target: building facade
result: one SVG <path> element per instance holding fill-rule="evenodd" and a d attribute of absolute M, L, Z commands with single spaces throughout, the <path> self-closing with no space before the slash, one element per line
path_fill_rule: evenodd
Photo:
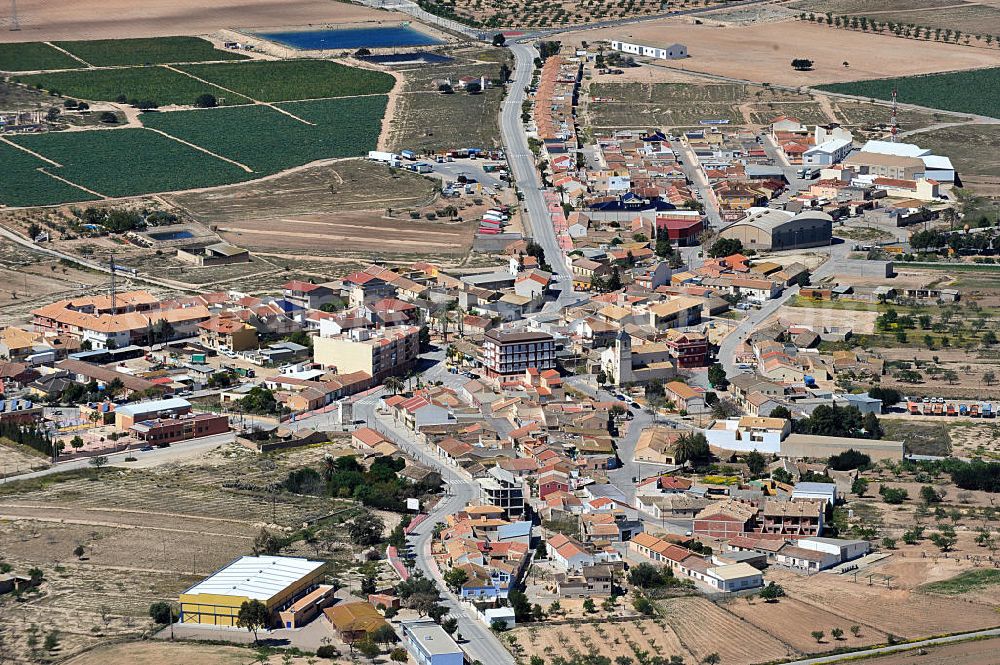
<path fill-rule="evenodd" d="M 688 57 L 688 51 L 685 45 L 677 43 L 664 47 L 649 46 L 635 43 L 616 40 L 612 40 L 611 45 L 613 50 L 625 53 L 666 60 L 679 59 Z"/>
<path fill-rule="evenodd" d="M 555 341 L 551 335 L 541 332 L 520 332 L 493 330 L 486 333 L 483 346 L 482 362 L 490 377 L 501 377 L 524 373 L 527 369 L 534 368 L 540 371 L 555 368 Z"/>
<path fill-rule="evenodd" d="M 339 374 L 347 374 L 355 372 L 364 372 L 370 375 L 374 383 L 381 383 L 389 376 L 405 374 L 415 366 L 419 352 L 419 328 L 412 326 L 397 326 L 378 330 L 354 329 L 341 335 L 314 338 L 314 361 L 325 367 L 335 367 Z"/>

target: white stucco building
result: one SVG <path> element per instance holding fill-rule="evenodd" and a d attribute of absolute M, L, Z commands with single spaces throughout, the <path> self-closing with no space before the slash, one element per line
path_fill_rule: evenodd
<path fill-rule="evenodd" d="M 612 49 L 620 52 L 666 60 L 679 59 L 688 57 L 688 51 L 685 45 L 677 43 L 664 47 L 649 46 L 641 44 L 616 40 L 611 40 Z"/>

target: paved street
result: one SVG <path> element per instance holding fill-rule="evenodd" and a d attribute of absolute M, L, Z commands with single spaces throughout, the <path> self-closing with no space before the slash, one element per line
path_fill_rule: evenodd
<path fill-rule="evenodd" d="M 515 66 L 507 96 L 501 110 L 501 134 L 512 173 L 512 179 L 523 196 L 522 204 L 527 233 L 543 248 L 547 262 L 552 268 L 555 278 L 554 288 L 557 292 L 556 298 L 545 304 L 544 312 L 557 311 L 576 299 L 572 287 L 572 274 L 567 265 L 549 216 L 541 188 L 541 182 L 535 167 L 534 156 L 529 149 L 524 126 L 521 118 L 522 104 L 526 97 L 526 88 L 530 85 L 534 59 L 539 53 L 533 46 L 513 42 L 508 45 L 515 59 Z"/>
<path fill-rule="evenodd" d="M 129 468 L 146 468 L 197 457 L 208 451 L 235 440 L 235 433 L 230 432 L 186 442 L 176 443 L 166 448 L 155 448 L 150 451 L 129 450 L 106 455 L 110 466 L 119 466 Z M 43 470 L 0 479 L 0 484 L 18 480 L 36 478 L 62 472 L 90 468 L 89 457 L 62 462 Z M 138 458 L 135 462 L 125 462 L 126 455 Z"/>
<path fill-rule="evenodd" d="M 691 183 L 690 187 L 704 207 L 709 227 L 717 229 L 723 227 L 723 221 L 719 213 L 719 207 L 717 198 L 703 170 L 698 164 L 697 158 L 689 146 L 679 140 L 670 141 L 670 147 L 679 157 L 681 161 L 681 167 L 687 179 Z"/>
<path fill-rule="evenodd" d="M 431 559 L 431 544 L 434 525 L 475 501 L 478 495 L 478 486 L 469 478 L 443 462 L 431 453 L 428 448 L 417 443 L 411 432 L 398 427 L 387 418 L 382 418 L 377 412 L 377 403 L 384 392 L 378 391 L 355 403 L 355 418 L 361 420 L 387 437 L 420 462 L 439 470 L 446 484 L 446 493 L 410 538 L 410 543 L 416 556 L 416 566 L 425 576 L 436 580 L 452 616 L 458 619 L 459 625 L 458 631 L 464 638 L 463 647 L 471 658 L 490 665 L 513 665 L 515 661 L 490 630 L 473 615 L 446 587 Z"/>

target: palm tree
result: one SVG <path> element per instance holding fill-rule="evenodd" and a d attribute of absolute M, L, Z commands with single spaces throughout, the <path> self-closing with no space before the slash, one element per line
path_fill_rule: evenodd
<path fill-rule="evenodd" d="M 383 383 L 384 387 L 395 395 L 399 393 L 404 387 L 404 382 L 399 378 L 395 376 L 388 376 Z"/>
<path fill-rule="evenodd" d="M 685 432 L 679 436 L 674 445 L 675 461 L 680 464 L 685 464 L 704 459 L 708 451 L 708 445 L 704 434 L 697 432 Z"/>

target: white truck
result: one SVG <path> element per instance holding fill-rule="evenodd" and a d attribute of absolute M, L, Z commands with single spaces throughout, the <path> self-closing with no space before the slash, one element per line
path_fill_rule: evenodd
<path fill-rule="evenodd" d="M 374 161 L 386 163 L 392 165 L 398 165 L 402 158 L 398 155 L 390 152 L 380 151 L 373 151 L 368 152 L 368 159 Z"/>

